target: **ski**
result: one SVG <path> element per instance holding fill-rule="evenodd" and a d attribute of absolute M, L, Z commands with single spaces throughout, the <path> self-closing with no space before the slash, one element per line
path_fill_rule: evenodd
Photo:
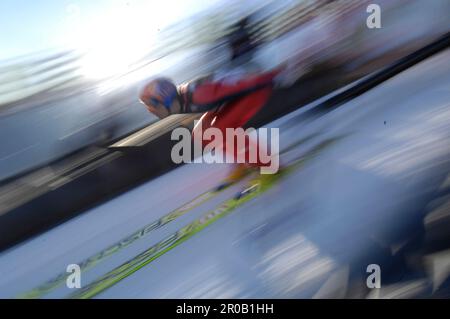
<path fill-rule="evenodd" d="M 186 214 L 197 207 L 217 196 L 225 190 L 234 185 L 240 182 L 252 174 L 248 174 L 233 182 L 223 183 L 198 195 L 188 202 L 166 214 L 160 218 L 141 228 L 130 235 L 90 257 L 78 263 L 82 272 L 88 270 L 97 264 L 114 254 L 130 245 L 137 240 L 142 238 L 151 232 L 159 229 L 169 223 Z M 28 298 L 32 299 L 39 298 L 49 293 L 61 285 L 65 283 L 68 275 L 67 272 L 62 272 L 56 277 L 25 293 L 18 296 L 20 298 Z M 293 143 L 281 151 L 280 155 L 285 154 L 300 145 L 305 143 L 318 135 L 312 134 Z M 252 187 L 251 183 L 246 187 Z"/>
<path fill-rule="evenodd" d="M 223 183 L 198 195 L 191 200 L 166 214 L 160 218 L 146 225 L 133 233 L 94 255 L 78 263 L 82 272 L 90 269 L 97 264 L 126 247 L 130 245 L 137 240 L 162 227 L 182 216 L 211 199 L 215 197 L 233 185 L 235 185 L 249 176 L 248 174 L 232 182 Z M 63 272 L 56 277 L 50 280 L 36 288 L 17 297 L 20 298 L 34 299 L 39 298 L 55 289 L 66 281 L 68 275 L 67 272 Z"/>
<path fill-rule="evenodd" d="M 285 177 L 303 167 L 304 163 L 314 158 L 317 154 L 330 146 L 342 137 L 337 137 L 322 142 L 305 154 L 294 160 L 277 174 L 273 178 L 270 183 L 250 182 L 248 186 L 231 198 L 226 200 L 213 209 L 208 212 L 198 219 L 185 226 L 173 234 L 164 239 L 118 267 L 112 270 L 73 294 L 68 298 L 83 299 L 92 298 L 132 274 L 190 238 L 217 220 L 231 213 L 237 208 L 269 190 Z"/>

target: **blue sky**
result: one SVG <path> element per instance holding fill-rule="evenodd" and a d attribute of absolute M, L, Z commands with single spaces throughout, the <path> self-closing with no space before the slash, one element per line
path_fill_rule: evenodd
<path fill-rule="evenodd" d="M 64 0 L 40 0 L 36 1 L 22 0 L 2 0 L 0 3 L 0 60 L 50 48 L 61 45 L 63 36 L 68 27 L 64 22 L 69 16 L 69 11 L 66 7 L 73 2 Z M 104 5 L 104 1 L 76 1 L 88 10 L 94 12 L 100 8 L 98 6 Z"/>
<path fill-rule="evenodd" d="M 117 26 L 122 23 L 124 32 L 120 32 L 126 39 L 126 31 L 130 36 L 130 29 L 136 37 L 143 35 L 164 24 L 173 22 L 185 16 L 207 7 L 214 3 L 221 2 L 221 0 L 95 0 L 32 0 L 0 0 L 0 61 L 34 52 L 55 48 L 66 47 L 89 46 L 103 36 L 101 32 L 107 33 L 111 25 L 115 28 L 113 32 L 118 33 Z M 128 20 L 120 21 L 122 14 L 126 9 L 130 12 L 127 16 Z M 120 38 L 116 39 L 120 42 Z"/>

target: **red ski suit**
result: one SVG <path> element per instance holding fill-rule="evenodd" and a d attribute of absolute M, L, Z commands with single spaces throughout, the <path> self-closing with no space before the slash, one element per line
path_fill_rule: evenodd
<path fill-rule="evenodd" d="M 179 88 L 183 113 L 200 112 L 206 111 L 202 116 L 193 131 L 193 139 L 201 138 L 199 129 L 204 130 L 211 127 L 218 128 L 222 133 L 224 137 L 226 133 L 226 128 L 245 128 L 245 124 L 262 108 L 272 94 L 274 77 L 279 73 L 279 69 L 271 72 L 255 75 L 250 75 L 232 80 L 227 79 L 220 81 L 212 81 L 208 78 L 197 80 L 181 86 Z M 268 165 L 261 162 L 259 155 L 256 163 L 248 163 L 250 147 L 255 147 L 258 154 L 261 145 L 256 145 L 246 137 L 245 159 L 247 164 L 252 165 L 261 166 Z M 227 147 L 225 151 L 233 154 L 234 158 L 236 159 L 238 149 L 235 148 L 231 150 Z M 202 140 L 203 146 L 210 142 Z"/>

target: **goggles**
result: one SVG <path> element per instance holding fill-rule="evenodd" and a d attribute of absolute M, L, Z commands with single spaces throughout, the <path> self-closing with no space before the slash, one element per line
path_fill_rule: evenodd
<path fill-rule="evenodd" d="M 160 105 L 164 106 L 170 113 L 170 108 L 177 95 L 177 94 L 176 90 L 169 95 L 165 96 L 163 100 L 161 102 L 161 100 L 154 97 L 150 97 L 145 101 L 149 104 L 154 105 Z"/>

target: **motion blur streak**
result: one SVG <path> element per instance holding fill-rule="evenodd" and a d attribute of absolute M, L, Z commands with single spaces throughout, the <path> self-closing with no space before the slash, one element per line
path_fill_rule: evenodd
<path fill-rule="evenodd" d="M 15 47 L 0 47 L 0 282 L 0 298 L 68 298 L 73 297 L 128 298 L 450 298 L 450 48 L 449 0 L 380 0 L 382 29 L 369 29 L 366 23 L 369 0 L 355 1 L 336 0 L 198 1 L 72 1 L 68 7 L 43 0 L 25 29 L 17 27 L 17 5 L 11 1 L 0 4 L 1 37 L 16 38 Z M 249 184 L 255 178 L 251 174 L 218 191 L 231 169 L 229 164 L 176 165 L 170 158 L 172 146 L 171 131 L 179 127 L 191 129 L 201 114 L 175 114 L 158 121 L 138 100 L 143 85 L 156 76 L 166 76 L 178 85 L 209 73 L 216 79 L 239 78 L 251 73 L 265 72 L 283 66 L 274 80 L 272 96 L 248 124 L 254 127 L 279 128 L 282 174 L 268 178 L 266 188 Z M 81 264 L 81 291 L 66 288 L 67 264 Z M 381 288 L 371 288 L 367 283 L 369 264 L 381 267 Z M 394 69 L 393 75 L 375 83 L 374 77 Z M 13 35 L 5 34 L 5 30 L 19 30 Z"/>

